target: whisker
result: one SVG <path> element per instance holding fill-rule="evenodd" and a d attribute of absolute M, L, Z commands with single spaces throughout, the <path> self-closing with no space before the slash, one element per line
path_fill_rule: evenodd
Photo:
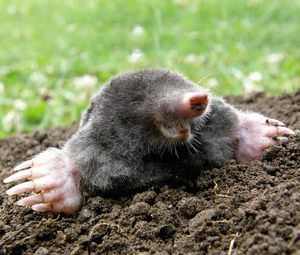
<path fill-rule="evenodd" d="M 160 154 L 160 158 L 162 158 L 166 148 L 166 147 L 162 145 L 160 146 L 161 150 L 160 148 L 161 153 Z"/>
<path fill-rule="evenodd" d="M 190 150 L 189 146 L 188 145 L 190 144 L 186 143 L 185 145 L 190 155 L 193 156 L 193 154 Z"/>
<path fill-rule="evenodd" d="M 109 93 L 102 90 L 101 93 L 102 94 L 103 94 L 113 97 L 113 95 Z"/>
<path fill-rule="evenodd" d="M 194 139 L 190 142 L 193 142 L 198 145 L 201 146 L 203 144 L 201 142 L 196 139 Z"/>
<path fill-rule="evenodd" d="M 194 145 L 190 142 L 189 144 L 192 149 L 197 153 L 198 153 L 198 151 Z"/>
<path fill-rule="evenodd" d="M 176 157 L 179 159 L 179 157 L 176 147 L 176 145 L 174 145 L 174 149 Z"/>
<path fill-rule="evenodd" d="M 204 76 L 196 83 L 199 85 L 201 85 L 205 83 L 205 81 L 207 81 L 210 75 L 208 74 Z"/>

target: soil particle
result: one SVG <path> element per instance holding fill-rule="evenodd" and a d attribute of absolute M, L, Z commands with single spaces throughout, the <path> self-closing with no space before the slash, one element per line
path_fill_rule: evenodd
<path fill-rule="evenodd" d="M 279 119 L 298 132 L 289 143 L 279 145 L 266 152 L 263 161 L 254 161 L 248 164 L 236 164 L 233 160 L 223 167 L 207 170 L 203 169 L 193 187 L 171 183 L 119 197 L 91 197 L 77 214 L 70 216 L 62 214 L 32 212 L 30 208 L 17 207 L 14 203 L 18 198 L 5 196 L 5 191 L 11 185 L 0 185 L 0 254 L 146 254 L 228 254 L 230 243 L 234 243 L 231 254 L 298 254 L 300 249 L 300 134 L 300 90 L 293 94 L 284 94 L 275 98 L 267 97 L 264 93 L 260 93 L 237 97 L 229 97 L 228 101 L 240 108 L 258 111 L 268 116 Z M 22 135 L 5 139 L 0 141 L 0 181 L 12 173 L 12 167 L 50 146 L 59 147 L 77 130 L 78 124 L 70 126 L 37 131 L 30 135 Z"/>
<path fill-rule="evenodd" d="M 205 204 L 205 202 L 203 201 L 201 201 L 201 199 L 195 196 L 190 196 L 192 197 L 185 198 L 179 201 L 177 205 L 178 210 L 180 214 L 183 218 L 190 219 L 194 217 L 197 213 L 203 209 L 203 204 Z"/>

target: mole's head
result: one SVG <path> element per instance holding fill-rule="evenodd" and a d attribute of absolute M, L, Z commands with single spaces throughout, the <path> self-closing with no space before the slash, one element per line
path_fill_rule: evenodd
<path fill-rule="evenodd" d="M 119 76 L 111 80 L 109 84 L 102 90 L 102 100 L 103 112 L 113 125 L 112 128 L 115 129 L 125 137 L 129 137 L 132 143 L 134 139 L 130 137 L 140 137 L 140 143 L 144 143 L 147 147 L 156 149 L 164 145 L 169 145 L 188 142 L 192 139 L 195 126 L 204 122 L 209 106 L 209 95 L 204 89 L 196 85 L 177 73 L 161 70 L 145 70 Z M 127 134 L 121 133 L 126 131 Z"/>

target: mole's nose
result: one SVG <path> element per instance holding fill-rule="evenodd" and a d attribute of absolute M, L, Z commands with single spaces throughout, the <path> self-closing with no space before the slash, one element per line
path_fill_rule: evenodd
<path fill-rule="evenodd" d="M 188 93 L 184 93 L 179 104 L 178 111 L 182 118 L 191 118 L 196 117 L 202 114 L 206 108 L 208 104 L 209 100 L 208 94 L 204 92 L 186 92 Z"/>
<path fill-rule="evenodd" d="M 206 107 L 208 103 L 208 95 L 205 93 L 196 93 L 198 94 L 191 95 L 190 99 L 189 97 L 189 102 L 191 109 L 197 111 L 201 111 L 205 110 Z"/>

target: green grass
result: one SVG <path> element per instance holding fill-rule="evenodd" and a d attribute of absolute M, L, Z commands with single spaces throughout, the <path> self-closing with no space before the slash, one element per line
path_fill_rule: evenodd
<path fill-rule="evenodd" d="M 0 0 L 0 138 L 20 132 L 27 132 L 44 127 L 65 125 L 80 118 L 80 112 L 87 106 L 89 97 L 98 90 L 110 76 L 127 71 L 150 67 L 161 67 L 182 72 L 193 81 L 201 83 L 220 95 L 239 94 L 256 90 L 264 90 L 271 94 L 293 91 L 300 87 L 300 0 L 283 0 L 186 0 L 169 1 L 155 0 L 123 1 L 43 0 Z M 74 78 L 89 74 L 92 81 L 85 86 L 76 85 Z M 136 48 L 141 56 L 134 61 L 132 53 Z M 93 82 L 96 76 L 98 83 Z"/>

